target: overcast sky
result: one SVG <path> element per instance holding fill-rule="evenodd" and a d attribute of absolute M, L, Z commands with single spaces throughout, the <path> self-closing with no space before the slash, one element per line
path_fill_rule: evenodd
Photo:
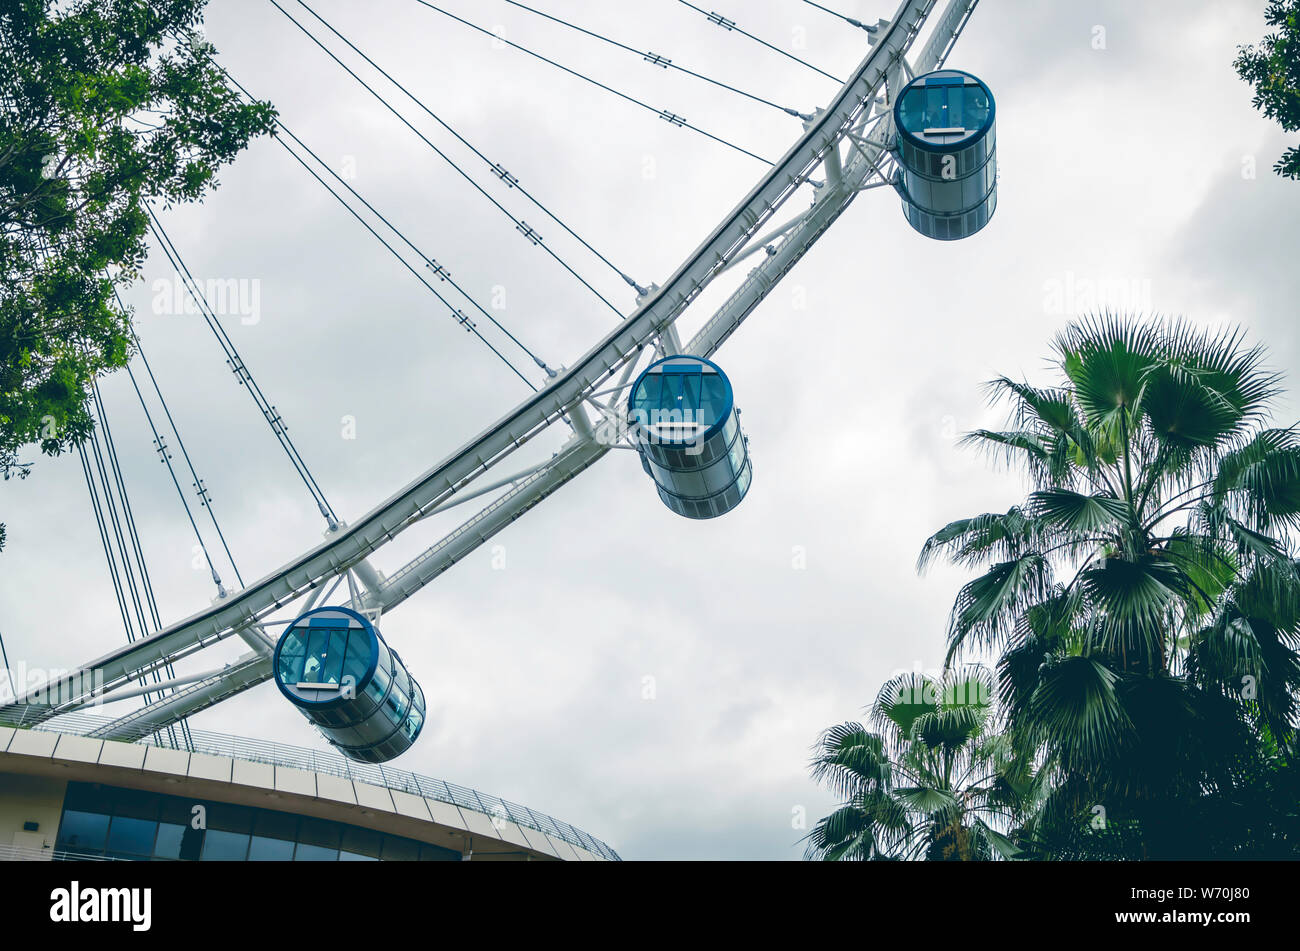
<path fill-rule="evenodd" d="M 711 522 L 683 520 L 664 508 L 633 454 L 616 451 L 387 617 L 381 627 L 425 689 L 431 719 L 416 747 L 395 765 L 487 791 L 555 815 L 607 841 L 626 858 L 798 858 L 806 829 L 835 802 L 807 778 L 808 749 L 825 726 L 859 717 L 891 674 L 942 665 L 947 613 L 964 576 L 951 569 L 917 577 L 913 565 L 924 538 L 951 519 L 1014 505 L 1024 486 L 955 444 L 959 433 L 1003 420 L 983 402 L 981 383 L 1000 373 L 1050 383 L 1049 341 L 1076 312 L 1109 306 L 1243 324 L 1296 386 L 1300 186 L 1269 171 L 1288 139 L 1255 112 L 1231 65 L 1236 47 L 1262 37 L 1264 2 L 982 2 L 948 63 L 984 78 L 997 98 L 999 202 L 991 225 L 963 243 L 931 242 L 908 229 L 893 194 L 864 193 L 717 355 L 735 387 L 756 466 L 752 490 L 738 510 Z M 242 281 L 252 309 L 226 316 L 226 327 L 340 515 L 353 521 L 445 456 L 527 394 L 519 382 L 272 140 L 245 152 L 202 206 L 165 211 L 162 219 L 197 278 Z M 764 172 L 760 163 L 668 123 L 407 0 L 317 0 L 312 6 L 641 284 L 663 281 Z M 212 0 L 206 32 L 232 73 L 455 277 L 552 366 L 574 361 L 616 318 L 263 0 Z M 199 319 L 169 312 L 154 283 L 172 276 L 160 253 L 130 294 L 141 339 L 245 577 L 260 578 L 321 540 L 323 521 Z M 10 533 L 0 572 L 0 626 L 12 661 L 49 669 L 82 664 L 124 640 L 76 455 L 38 463 L 30 480 L 0 484 L 0 511 Z M 544 22 L 499 0 L 446 0 L 439 5 L 773 159 L 800 134 L 799 121 Z M 837 85 L 669 1 L 536 0 L 536 6 L 804 112 L 826 103 Z M 193 561 L 194 540 L 124 373 L 102 386 L 165 623 L 199 611 L 215 593 Z M 842 78 L 866 53 L 866 35 L 796 0 L 715 0 L 709 8 Z M 195 728 L 327 748 L 270 684 L 193 718 Z M 514 193 L 494 192 L 627 314 L 631 290 Z M 492 189 L 472 156 L 389 86 L 383 89 L 412 122 Z M 372 560 L 390 574 L 454 521 L 404 535 Z M 870 22 L 893 12 L 885 2 L 834 0 L 844 12 Z M 1295 421 L 1297 402 L 1284 401 L 1281 422 Z"/>

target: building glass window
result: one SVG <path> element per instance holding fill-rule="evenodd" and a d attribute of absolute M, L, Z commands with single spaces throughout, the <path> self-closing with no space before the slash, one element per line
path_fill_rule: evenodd
<path fill-rule="evenodd" d="M 59 850 L 124 859 L 210 861 L 345 861 L 458 859 L 460 853 L 351 825 L 271 810 L 138 791 L 97 784 L 70 782 L 57 837 Z M 195 828 L 195 806 L 201 807 L 206 828 Z"/>
<path fill-rule="evenodd" d="M 247 858 L 250 836 L 246 834 L 210 829 L 205 833 L 201 857 L 201 861 L 243 861 Z"/>
<path fill-rule="evenodd" d="M 148 858 L 152 852 L 158 827 L 156 820 L 132 818 L 118 815 L 112 818 L 108 836 L 107 851 L 110 856 L 121 858 Z"/>
<path fill-rule="evenodd" d="M 109 816 L 90 812 L 65 809 L 60 825 L 57 848 L 63 850 L 97 854 L 103 850 L 109 826 Z"/>
<path fill-rule="evenodd" d="M 384 836 L 380 833 L 370 830 L 354 827 L 344 827 L 339 857 L 341 861 L 378 861 L 381 854 L 382 844 Z"/>

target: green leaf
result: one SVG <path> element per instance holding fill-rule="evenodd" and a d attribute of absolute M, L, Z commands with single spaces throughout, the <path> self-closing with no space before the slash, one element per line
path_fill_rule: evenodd
<path fill-rule="evenodd" d="M 1075 532 L 1091 533 L 1116 528 L 1132 520 L 1132 512 L 1127 502 L 1112 496 L 1100 495 L 1086 495 L 1066 489 L 1051 489 L 1031 494 L 1029 509 L 1033 516 L 1051 525 Z"/>
<path fill-rule="evenodd" d="M 1114 756 L 1121 736 L 1129 725 L 1115 692 L 1117 676 L 1102 664 L 1088 657 L 1064 657 L 1045 666 L 1040 682 L 1029 700 L 1026 712 L 1026 724 L 1058 755 L 1067 768 L 1087 770 L 1105 763 Z"/>
<path fill-rule="evenodd" d="M 1088 425 L 1112 425 L 1120 409 L 1131 411 L 1141 400 L 1145 389 L 1147 372 L 1160 356 L 1159 337 L 1151 325 L 1122 320 L 1118 315 L 1107 314 L 1088 317 L 1074 324 L 1057 339 L 1056 346 L 1066 373 L 1074 387 L 1074 394 Z"/>

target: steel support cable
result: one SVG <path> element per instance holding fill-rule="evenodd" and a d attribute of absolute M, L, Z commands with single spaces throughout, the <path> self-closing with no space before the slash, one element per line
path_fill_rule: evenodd
<path fill-rule="evenodd" d="M 519 193 L 615 273 L 641 296 L 648 294 L 647 290 L 593 246 L 526 189 L 498 163 L 494 163 L 490 159 L 391 75 L 376 63 L 302 0 L 297 1 L 328 29 L 402 92 L 423 111 L 487 165 L 490 172 Z"/>
<path fill-rule="evenodd" d="M 517 229 L 548 254 L 578 281 L 622 319 L 624 315 L 607 299 L 545 243 L 532 227 L 516 217 L 461 168 L 458 164 L 422 133 L 380 94 L 348 66 L 313 34 L 274 0 L 269 0 L 278 10 L 386 108 L 447 163 L 476 190 L 512 221 Z"/>
<path fill-rule="evenodd" d="M 148 626 L 128 558 L 127 548 L 123 536 L 121 523 L 113 497 L 109 478 L 104 465 L 103 456 L 99 443 L 98 432 L 92 431 L 90 438 L 91 450 L 94 463 L 93 471 L 97 472 L 103 492 L 104 509 L 108 516 L 107 520 L 120 560 L 120 569 L 123 580 L 124 591 L 129 597 L 125 602 L 128 608 L 133 610 L 137 622 L 143 632 Z M 127 625 L 127 634 L 129 642 L 134 642 L 136 636 L 132 627 Z"/>
<path fill-rule="evenodd" d="M 162 623 L 134 517 L 102 397 L 97 381 L 92 381 L 92 394 L 104 442 L 104 454 L 108 460 L 114 483 L 104 482 L 104 493 L 114 520 L 120 551 L 121 562 L 133 597 L 139 622 L 138 637 L 145 637 L 151 630 L 161 630 Z M 130 551 L 125 547 L 112 499 L 112 486 L 115 485 L 122 510 L 122 519 L 130 545 Z M 192 748 L 192 739 L 186 722 L 183 718 L 178 725 L 188 748 Z M 92 433 L 92 444 L 102 479 L 107 479 L 95 438 Z M 132 554 L 139 569 L 141 597 L 136 590 L 134 572 L 131 567 Z M 169 724 L 167 732 L 174 748 L 177 744 L 175 729 Z M 159 683 L 162 679 L 156 667 L 151 673 L 153 683 Z M 164 668 L 170 678 L 176 675 L 169 661 Z M 127 626 L 128 642 L 133 643 L 137 638 Z M 146 704 L 152 702 L 153 693 L 145 693 L 144 698 Z M 144 607 L 148 608 L 149 618 L 145 617 Z"/>
<path fill-rule="evenodd" d="M 321 513 L 331 525 L 336 524 L 336 519 L 308 471 L 304 471 L 305 464 L 297 454 L 275 409 L 264 396 L 247 367 L 211 311 L 205 297 L 149 207 L 145 205 L 151 219 L 150 229 L 186 290 L 195 301 L 206 323 L 220 346 L 239 383 L 245 386 L 257 407 L 270 426 L 274 435 L 307 488 Z"/>
<path fill-rule="evenodd" d="M 145 209 L 150 219 L 150 229 L 171 264 L 198 306 L 206 322 L 221 346 L 240 382 L 244 384 L 311 494 L 321 513 L 332 527 L 337 526 L 338 519 L 312 474 L 288 435 L 287 430 L 275 409 L 266 398 L 208 303 L 199 286 L 151 208 L 145 203 Z"/>
<path fill-rule="evenodd" d="M 729 31 L 736 32 L 783 56 L 796 62 L 843 86 L 844 81 L 791 53 L 778 47 L 739 27 L 734 20 L 729 19 L 715 12 L 709 12 L 685 0 L 678 0 L 678 2 L 703 15 L 711 22 Z"/>
<path fill-rule="evenodd" d="M 645 52 L 601 34 L 524 4 L 515 0 L 504 0 L 506 3 L 616 47 L 635 54 L 651 64 L 683 73 L 724 89 L 797 118 L 807 121 L 813 119 L 811 115 L 800 112 L 793 108 L 784 106 L 762 97 L 682 66 L 665 57 L 649 52 Z"/>
<path fill-rule="evenodd" d="M 482 342 L 534 392 L 538 391 L 536 386 L 506 357 L 489 341 L 485 338 L 473 323 L 448 302 L 434 286 L 415 268 L 368 222 L 303 159 L 289 147 L 288 152 L 334 197 L 401 263 L 450 311 L 453 317 Z"/>
<path fill-rule="evenodd" d="M 842 20 L 869 33 L 873 34 L 877 32 L 878 28 L 872 25 L 868 25 L 858 20 L 840 13 L 837 11 L 810 0 L 801 0 L 805 3 Z"/>
<path fill-rule="evenodd" d="M 372 205 L 308 146 L 304 143 L 282 122 L 277 118 L 276 123 L 290 138 L 381 221 L 403 242 L 413 251 L 443 280 L 447 281 L 478 311 L 522 350 L 552 379 L 558 374 L 495 318 L 451 277 L 449 272 L 426 254 L 417 246 L 385 216 Z M 222 67 L 218 65 L 229 81 L 247 97 L 256 101 L 249 92 Z M 458 323 L 465 324 L 459 311 L 438 294 L 438 299 L 447 306 Z M 273 136 L 281 146 L 302 164 L 302 160 L 280 136 Z M 523 376 L 505 357 L 501 358 L 518 375 Z M 400 255 L 394 252 L 399 260 L 403 260 Z M 341 201 L 341 196 L 331 191 Z"/>
<path fill-rule="evenodd" d="M 115 444 L 107 418 L 97 380 L 92 380 L 92 398 L 103 436 L 105 453 L 121 505 L 123 522 L 130 545 L 130 551 L 125 554 L 134 554 L 135 562 L 140 568 L 140 587 L 144 604 L 148 606 L 150 615 L 148 619 L 142 617 L 142 633 L 147 632 L 149 619 L 153 622 L 153 629 L 160 629 L 162 625 L 145 562 L 133 513 L 122 475 Z"/>
<path fill-rule="evenodd" d="M 112 486 L 104 466 L 96 429 L 92 428 L 89 437 L 103 492 L 102 508 L 83 438 L 77 445 L 91 502 L 128 643 L 134 643 L 136 638 L 131 619 L 131 614 L 117 561 L 114 557 L 108 527 L 111 523 L 121 560 L 121 568 L 125 576 L 138 622 L 140 637 L 146 636 L 149 628 L 130 564 L 130 554 L 123 538 L 122 530 L 112 498 Z M 161 624 L 139 541 L 111 435 L 96 380 L 92 380 L 92 394 L 97 416 L 103 430 L 118 488 L 128 517 L 133 549 L 138 559 L 155 621 L 154 630 L 161 630 Z M 168 731 L 173 747 L 177 745 L 174 729 L 169 724 Z M 188 728 L 182 730 L 189 742 Z M 160 680 L 155 670 L 154 681 Z M 105 510 L 111 518 L 105 519 Z"/>
<path fill-rule="evenodd" d="M 176 272 L 195 301 L 227 358 L 240 383 L 245 385 L 282 447 L 300 475 L 322 514 L 333 527 L 337 522 L 337 517 L 306 463 L 287 433 L 287 426 L 263 392 L 212 308 L 198 283 L 151 207 L 146 204 L 145 208 L 151 220 L 150 228 Z"/>
<path fill-rule="evenodd" d="M 211 520 L 238 582 L 242 588 L 244 583 L 206 493 L 206 489 L 189 456 L 174 420 L 138 338 L 133 328 L 131 332 L 138 353 L 145 368 L 179 448 L 194 480 L 194 486 Z M 170 456 L 167 452 L 129 363 L 126 368 L 163 460 L 169 469 L 198 541 L 213 574 L 213 580 L 220 586 L 220 582 L 208 553 L 173 469 Z"/>
<path fill-rule="evenodd" d="M 707 138 L 770 166 L 775 163 L 722 137 L 718 136 L 688 122 L 681 116 L 666 110 L 657 109 L 645 102 L 611 87 L 581 72 L 563 65 L 529 49 L 502 37 L 491 31 L 455 15 L 426 0 L 415 0 L 420 4 L 462 24 L 529 55 L 640 107 L 664 119 L 673 125 L 689 129 Z"/>
<path fill-rule="evenodd" d="M 122 472 L 116 447 L 97 380 L 92 380 L 92 395 L 104 440 L 105 452 L 121 504 L 123 521 L 131 547 L 129 551 L 122 551 L 122 563 L 128 566 L 128 579 L 134 588 L 133 573 L 129 570 L 130 555 L 134 553 L 135 563 L 138 567 L 143 604 L 148 608 L 148 620 L 143 615 L 143 610 L 137 605 L 141 623 L 139 635 L 143 638 L 151 629 L 147 621 L 152 620 L 152 630 L 160 630 L 163 625 L 130 500 Z M 188 746 L 192 742 L 187 723 L 183 718 L 178 725 Z M 164 667 L 170 679 L 176 675 L 169 661 Z M 154 684 L 162 680 L 156 668 L 152 673 Z M 175 733 L 169 726 L 169 735 L 175 745 Z M 128 640 L 134 642 L 128 630 Z M 148 703 L 150 695 L 145 694 L 145 699 Z"/>
<path fill-rule="evenodd" d="M 92 507 L 115 594 L 121 616 L 129 641 L 134 641 L 130 619 L 121 585 L 121 581 L 112 552 L 106 525 L 84 442 L 82 440 L 77 446 Z"/>
<path fill-rule="evenodd" d="M 149 426 L 162 462 L 166 465 L 202 553 L 207 564 L 213 581 L 218 587 L 219 596 L 224 596 L 226 592 L 206 546 L 174 469 L 170 455 L 152 417 L 131 367 L 127 365 L 128 376 L 139 400 Z M 226 552 L 241 588 L 244 584 L 227 546 Z M 213 514 L 213 521 L 224 547 L 225 541 Z M 194 476 L 196 489 L 201 487 L 191 463 L 190 470 Z M 177 440 L 184 455 L 185 451 L 177 434 Z M 164 409 L 170 422 L 171 418 L 164 402 Z M 209 508 L 209 514 L 212 515 L 210 507 L 205 501 L 205 506 Z M 148 372 L 152 380 L 152 370 Z M 176 432 L 173 422 L 173 432 Z"/>
<path fill-rule="evenodd" d="M 114 582 L 122 591 L 120 602 L 128 643 L 134 643 L 138 636 L 129 618 L 133 607 L 140 638 L 146 636 L 150 627 L 131 561 L 134 552 L 141 570 L 141 583 L 146 585 L 147 570 L 129 512 L 129 502 L 116 460 L 116 453 L 98 390 L 97 382 L 92 382 L 92 394 L 100 429 L 104 434 L 105 448 L 101 451 L 98 431 L 92 431 L 90 438 L 91 448 L 103 495 L 103 509 L 108 513 L 107 524 L 116 543 L 120 565 L 109 555 L 110 571 L 114 576 Z M 113 496 L 114 482 L 124 510 L 120 518 Z M 111 481 L 104 461 L 107 454 L 115 478 Z M 107 530 L 102 528 L 102 538 L 107 550 L 109 546 Z M 168 734 L 174 747 L 176 743 L 175 732 L 169 725 Z M 152 702 L 152 693 L 144 695 L 146 704 Z M 155 669 L 152 680 L 156 683 L 161 679 Z M 153 629 L 161 629 L 161 621 L 159 617 Z M 127 533 L 123 529 L 123 519 L 127 519 Z M 126 538 L 129 533 L 132 543 L 129 548 Z M 119 571 L 124 582 L 117 578 Z M 166 668 L 171 672 L 170 662 Z M 103 521 L 102 514 L 96 514 Z"/>
<path fill-rule="evenodd" d="M 10 700 L 15 700 L 18 696 L 16 688 L 16 684 L 13 677 L 13 671 L 8 660 L 7 653 L 4 644 L 2 632 L 0 635 L 0 660 L 2 660 L 10 688 Z"/>

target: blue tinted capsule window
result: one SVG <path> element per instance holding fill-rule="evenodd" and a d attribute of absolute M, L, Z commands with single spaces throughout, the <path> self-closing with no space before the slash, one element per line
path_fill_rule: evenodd
<path fill-rule="evenodd" d="M 318 608 L 297 619 L 281 637 L 273 662 L 276 682 L 282 694 L 303 712 L 342 754 L 366 762 L 383 762 L 407 750 L 417 737 L 425 720 L 423 695 L 396 653 L 388 649 L 370 620 L 348 608 Z"/>

